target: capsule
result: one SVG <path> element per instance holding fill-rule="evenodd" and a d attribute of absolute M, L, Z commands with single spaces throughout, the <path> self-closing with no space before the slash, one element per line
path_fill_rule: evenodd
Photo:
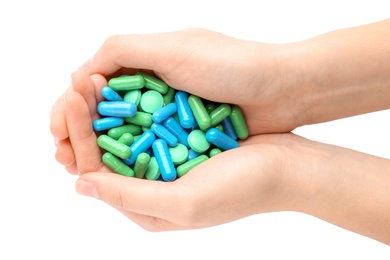
<path fill-rule="evenodd" d="M 182 91 L 178 91 L 175 95 L 175 101 L 177 105 L 178 115 L 180 124 L 183 128 L 188 129 L 193 127 L 195 123 L 195 119 L 194 117 L 191 109 L 188 102 L 188 95 L 187 93 Z"/>
<path fill-rule="evenodd" d="M 130 157 L 131 151 L 129 146 L 116 140 L 112 138 L 107 135 L 104 134 L 99 136 L 97 140 L 98 146 L 105 150 L 122 159 L 126 159 Z"/>
<path fill-rule="evenodd" d="M 156 137 L 152 131 L 146 131 L 136 140 L 133 143 L 130 147 L 131 151 L 131 154 L 129 158 L 124 160 L 124 162 L 128 165 L 133 165 L 135 162 L 139 154 L 148 150 L 151 146 L 154 141 L 155 141 Z"/>
<path fill-rule="evenodd" d="M 101 131 L 106 130 L 117 127 L 122 126 L 124 123 L 124 118 L 120 117 L 103 117 L 105 118 L 96 119 L 93 124 L 94 130 L 97 131 Z"/>
<path fill-rule="evenodd" d="M 184 163 L 177 168 L 177 176 L 180 177 L 184 176 L 186 174 L 192 169 L 196 166 L 207 160 L 209 157 L 206 155 L 201 155 L 191 160 Z"/>
<path fill-rule="evenodd" d="M 181 126 L 173 117 L 169 117 L 169 118 L 163 121 L 163 126 L 177 138 L 179 142 L 183 144 L 188 148 L 190 148 L 188 142 L 188 134 Z"/>
<path fill-rule="evenodd" d="M 163 140 L 162 139 L 158 139 L 154 141 L 152 145 L 153 153 L 156 158 L 161 174 L 162 177 L 164 181 L 171 181 L 175 180 L 177 176 L 175 167 L 172 160 L 169 152 L 167 143 Z"/>
<path fill-rule="evenodd" d="M 103 154 L 102 159 L 103 163 L 113 171 L 113 172 L 121 175 L 130 177 L 134 177 L 134 171 L 121 160 L 109 152 L 107 152 Z"/>
<path fill-rule="evenodd" d="M 168 145 L 172 147 L 176 146 L 178 143 L 178 139 L 169 131 L 163 126 L 159 124 L 153 123 L 150 128 L 153 133 L 160 138 L 167 142 Z"/>
<path fill-rule="evenodd" d="M 163 96 L 164 100 L 164 104 L 167 105 L 171 103 L 172 103 L 172 102 L 174 98 L 175 93 L 175 89 L 169 87 L 167 93 Z"/>
<path fill-rule="evenodd" d="M 117 91 L 140 89 L 144 87 L 145 86 L 145 82 L 144 78 L 140 75 L 124 75 L 124 76 L 113 78 L 108 81 L 108 86 L 114 90 Z"/>
<path fill-rule="evenodd" d="M 245 139 L 247 138 L 249 134 L 247 126 L 243 115 L 241 109 L 237 106 L 232 106 L 232 110 L 230 115 L 230 119 L 235 130 L 236 134 L 239 139 Z"/>
<path fill-rule="evenodd" d="M 238 142 L 219 130 L 215 128 L 210 128 L 206 133 L 206 139 L 212 144 L 223 150 L 228 150 L 233 149 L 238 147 Z"/>
<path fill-rule="evenodd" d="M 115 139 L 119 139 L 124 133 L 130 133 L 134 136 L 140 134 L 141 134 L 142 130 L 141 131 L 141 126 L 132 124 L 127 124 L 125 125 L 124 125 L 112 128 L 109 131 L 108 129 L 107 135 Z"/>
<path fill-rule="evenodd" d="M 134 166 L 134 173 L 136 178 L 141 178 L 141 180 L 144 176 L 148 167 L 150 160 L 150 155 L 146 153 L 143 152 L 138 155 Z"/>
<path fill-rule="evenodd" d="M 234 128 L 231 122 L 230 117 L 225 117 L 227 118 L 223 119 L 221 123 L 223 127 L 223 132 L 233 139 L 236 140 L 237 140 L 237 136 Z"/>
<path fill-rule="evenodd" d="M 109 101 L 123 101 L 123 99 L 116 91 L 111 88 L 107 86 L 106 86 L 101 89 L 101 93 L 104 98 Z"/>
<path fill-rule="evenodd" d="M 152 120 L 156 123 L 160 123 L 177 112 L 177 107 L 175 103 L 171 103 L 159 109 L 152 114 Z"/>
<path fill-rule="evenodd" d="M 162 94 L 166 94 L 168 90 L 169 87 L 168 86 L 165 82 L 153 76 L 143 72 L 137 72 L 136 74 L 143 77 L 145 81 L 145 87 L 149 89 L 157 91 Z"/>
<path fill-rule="evenodd" d="M 231 112 L 231 108 L 230 105 L 226 104 L 221 104 L 221 105 L 214 109 L 210 114 L 211 122 L 211 126 L 214 127 L 219 124 L 222 120 L 229 116 Z"/>
<path fill-rule="evenodd" d="M 156 159 L 154 156 L 150 158 L 150 161 L 148 165 L 147 169 L 145 173 L 145 178 L 149 180 L 158 180 L 160 177 L 160 170 Z"/>
<path fill-rule="evenodd" d="M 122 117 L 132 117 L 136 114 L 137 110 L 137 108 L 135 104 L 130 102 L 118 101 L 102 101 L 98 104 L 97 109 L 99 114 L 103 116 Z"/>
<path fill-rule="evenodd" d="M 152 117 L 153 116 L 149 113 L 138 111 L 137 111 L 135 115 L 132 117 L 125 117 L 125 119 L 124 119 L 126 122 L 141 126 L 148 127 L 150 127 L 153 122 Z"/>
<path fill-rule="evenodd" d="M 118 142 L 122 143 L 128 146 L 130 146 L 134 141 L 134 136 L 130 133 L 127 132 L 123 134 L 122 135 L 118 140 Z"/>
<path fill-rule="evenodd" d="M 211 126 L 211 118 L 202 102 L 201 98 L 198 97 L 194 95 L 190 95 L 188 98 L 188 102 L 196 121 L 199 126 L 200 130 L 205 131 Z"/>

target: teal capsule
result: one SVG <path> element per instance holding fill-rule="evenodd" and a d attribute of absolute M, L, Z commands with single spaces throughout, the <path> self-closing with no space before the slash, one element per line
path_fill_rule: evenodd
<path fill-rule="evenodd" d="M 132 124 L 126 124 L 118 127 L 112 128 L 107 132 L 107 135 L 117 140 L 125 133 L 130 133 L 134 136 L 140 134 L 141 134 L 142 131 L 141 126 Z"/>
<path fill-rule="evenodd" d="M 211 126 L 213 127 L 217 125 L 222 122 L 222 120 L 229 116 L 231 113 L 231 109 L 230 105 L 226 104 L 221 104 L 221 105 L 214 109 L 210 114 L 211 122 Z"/>
<path fill-rule="evenodd" d="M 125 122 L 130 123 L 141 126 L 148 127 L 148 128 L 152 125 L 153 121 L 152 118 L 152 114 L 145 112 L 138 111 L 133 117 L 126 117 L 124 118 Z"/>
<path fill-rule="evenodd" d="M 138 72 L 135 74 L 143 77 L 145 81 L 145 85 L 144 86 L 149 89 L 157 91 L 162 94 L 166 94 L 168 91 L 168 85 L 163 81 L 153 76 L 143 72 Z"/>
<path fill-rule="evenodd" d="M 233 107 L 232 105 L 232 110 L 230 115 L 230 119 L 237 136 L 240 139 L 245 139 L 248 137 L 249 133 L 245 119 L 240 108 L 239 107 L 234 105 Z"/>
<path fill-rule="evenodd" d="M 144 78 L 140 75 L 123 75 L 123 76 L 110 79 L 108 82 L 108 86 L 114 90 L 117 91 L 121 91 L 125 90 L 125 91 L 137 89 L 140 89 L 144 87 L 146 83 Z"/>
<path fill-rule="evenodd" d="M 148 167 L 150 160 L 150 155 L 144 152 L 138 155 L 134 166 L 134 171 L 136 179 L 137 178 L 141 178 L 141 180 L 144 176 Z"/>
<path fill-rule="evenodd" d="M 98 146 L 107 151 L 117 156 L 122 159 L 126 159 L 130 157 L 131 153 L 131 150 L 129 146 L 118 141 L 104 134 L 99 136 L 97 142 L 98 142 Z"/>
<path fill-rule="evenodd" d="M 202 102 L 201 98 L 198 97 L 194 95 L 190 95 L 188 98 L 188 102 L 191 109 L 194 115 L 195 119 L 198 124 L 200 129 L 203 131 L 207 131 L 207 130 L 211 125 L 211 118 Z"/>
<path fill-rule="evenodd" d="M 130 177 L 134 177 L 134 171 L 121 160 L 114 155 L 109 152 L 107 152 L 103 154 L 102 159 L 103 163 L 113 171 L 113 172 L 121 175 Z"/>
<path fill-rule="evenodd" d="M 206 155 L 201 155 L 177 167 L 177 173 L 178 177 L 181 177 L 188 173 L 188 172 L 196 166 L 207 160 L 209 157 Z"/>

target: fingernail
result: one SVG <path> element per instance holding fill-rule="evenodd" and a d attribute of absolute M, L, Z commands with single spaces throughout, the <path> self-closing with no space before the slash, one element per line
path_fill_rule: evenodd
<path fill-rule="evenodd" d="M 76 183 L 76 191 L 78 194 L 99 199 L 99 195 L 96 188 L 95 184 L 82 180 L 78 180 Z"/>

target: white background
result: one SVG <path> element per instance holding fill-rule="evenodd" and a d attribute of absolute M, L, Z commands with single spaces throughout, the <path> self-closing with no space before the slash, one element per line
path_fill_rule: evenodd
<path fill-rule="evenodd" d="M 1 81 L 0 104 L 1 112 L 0 145 L 1 149 L 0 210 L 0 259 L 195 259 L 390 259 L 390 248 L 384 244 L 342 229 L 307 215 L 290 212 L 272 213 L 253 216 L 231 223 L 201 230 L 155 233 L 145 231 L 116 211 L 102 202 L 75 194 L 74 185 L 77 178 L 67 173 L 54 159 L 54 142 L 49 130 L 49 111 L 55 101 L 69 85 L 71 72 L 92 56 L 109 35 L 121 33 L 150 33 L 168 31 L 191 27 L 201 27 L 221 32 L 238 38 L 273 43 L 282 43 L 301 40 L 336 29 L 378 21 L 389 17 L 389 0 L 377 1 L 247 1 L 115 1 L 28 1 L 1 1 L 0 6 L 0 65 Z M 383 111 L 312 126 L 299 128 L 295 132 L 308 138 L 342 146 L 383 157 L 390 158 L 390 111 Z"/>

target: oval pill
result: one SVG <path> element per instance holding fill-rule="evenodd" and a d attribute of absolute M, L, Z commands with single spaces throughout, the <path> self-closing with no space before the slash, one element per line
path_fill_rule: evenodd
<path fill-rule="evenodd" d="M 109 152 L 107 152 L 103 154 L 102 159 L 103 163 L 113 171 L 113 172 L 121 175 L 130 177 L 134 177 L 134 171 L 129 167 L 121 160 L 114 155 Z"/>
<path fill-rule="evenodd" d="M 97 131 L 101 131 L 106 130 L 120 126 L 124 124 L 124 118 L 120 117 L 103 117 L 105 118 L 96 119 L 93 124 L 94 130 Z"/>
<path fill-rule="evenodd" d="M 163 126 L 159 124 L 155 123 L 153 123 L 150 128 L 153 133 L 160 138 L 167 142 L 168 145 L 172 147 L 176 146 L 178 143 L 178 139 L 168 130 Z"/>
<path fill-rule="evenodd" d="M 151 113 L 151 114 L 163 107 L 164 103 L 164 100 L 162 95 L 158 92 L 154 90 L 149 90 L 142 94 L 139 106 L 145 112 Z"/>
<path fill-rule="evenodd" d="M 199 127 L 202 131 L 206 131 L 211 125 L 211 118 L 202 102 L 201 98 L 198 97 L 194 95 L 190 95 L 188 98 L 188 102 L 197 123 L 198 123 Z"/>
<path fill-rule="evenodd" d="M 149 164 L 150 160 L 150 155 L 146 153 L 140 153 L 137 157 L 133 170 L 136 178 L 143 178 L 145 174 Z"/>
<path fill-rule="evenodd" d="M 173 160 L 174 165 L 179 165 L 187 161 L 189 152 L 187 147 L 182 144 L 178 143 L 175 147 L 168 147 L 169 152 L 171 156 L 172 162 Z"/>
<path fill-rule="evenodd" d="M 199 153 L 202 153 L 206 151 L 210 146 L 210 144 L 208 140 L 207 142 L 206 135 L 203 131 L 199 130 L 193 130 L 188 136 L 188 142 L 190 147 L 195 151 Z"/>
<path fill-rule="evenodd" d="M 201 155 L 191 160 L 184 163 L 177 168 L 177 176 L 180 177 L 184 176 L 186 174 L 192 169 L 196 166 L 205 161 L 209 158 L 208 157 L 207 155 Z"/>
<path fill-rule="evenodd" d="M 210 128 L 206 133 L 206 139 L 212 144 L 223 150 L 228 150 L 233 149 L 238 147 L 238 142 L 219 130 L 215 128 Z"/>
<path fill-rule="evenodd" d="M 131 102 L 138 106 L 141 99 L 141 91 L 137 89 L 135 90 L 131 90 L 126 92 L 123 98 L 123 101 L 127 102 Z"/>
<path fill-rule="evenodd" d="M 160 175 L 160 170 L 156 159 L 154 156 L 150 158 L 150 161 L 148 165 L 147 169 L 145 173 L 145 178 L 149 180 L 155 180 L 159 179 Z"/>
<path fill-rule="evenodd" d="M 175 168 L 169 152 L 167 143 L 163 140 L 162 139 L 158 139 L 153 142 L 152 147 L 153 153 L 156 158 L 160 171 L 162 177 L 164 181 L 171 181 L 175 180 L 177 176 Z"/>
<path fill-rule="evenodd" d="M 210 114 L 211 122 L 211 126 L 214 127 L 219 124 L 222 120 L 229 116 L 231 112 L 231 108 L 230 105 L 226 104 L 221 104 L 221 105 L 214 109 Z"/>
<path fill-rule="evenodd" d="M 131 151 L 129 146 L 118 141 L 104 134 L 99 136 L 97 142 L 98 142 L 98 146 L 105 150 L 122 159 L 126 159 L 130 157 Z"/>
<path fill-rule="evenodd" d="M 106 86 L 102 88 L 101 91 L 102 96 L 107 100 L 112 101 L 123 101 L 123 98 L 115 91 L 111 88 L 107 86 Z"/>
<path fill-rule="evenodd" d="M 236 134 L 239 139 L 245 139 L 248 137 L 249 133 L 244 117 L 240 108 L 239 107 L 234 105 L 233 107 L 232 105 L 232 110 L 230 115 L 230 119 L 233 126 L 235 130 Z"/>
<path fill-rule="evenodd" d="M 171 103 L 159 109 L 152 114 L 152 120 L 156 123 L 160 123 L 177 112 L 177 107 L 175 103 Z"/>
<path fill-rule="evenodd" d="M 162 94 L 166 94 L 168 90 L 169 87 L 168 86 L 165 82 L 153 76 L 143 72 L 137 72 L 136 74 L 143 77 L 145 81 L 145 87 L 149 89 L 157 91 Z"/>
<path fill-rule="evenodd" d="M 175 100 L 177 107 L 178 116 L 180 125 L 184 128 L 188 129 L 193 127 L 195 123 L 195 119 L 194 117 L 191 109 L 188 102 L 188 95 L 187 93 L 182 91 L 178 91 L 175 95 Z"/>
<path fill-rule="evenodd" d="M 103 116 L 122 117 L 132 117 L 136 114 L 137 110 L 137 108 L 135 104 L 130 102 L 118 101 L 100 101 L 97 108 L 99 114 Z"/>
<path fill-rule="evenodd" d="M 116 91 L 129 90 L 140 89 L 145 86 L 145 82 L 144 78 L 140 75 L 123 75 L 123 76 L 110 79 L 108 82 L 108 86 L 114 90 Z"/>

